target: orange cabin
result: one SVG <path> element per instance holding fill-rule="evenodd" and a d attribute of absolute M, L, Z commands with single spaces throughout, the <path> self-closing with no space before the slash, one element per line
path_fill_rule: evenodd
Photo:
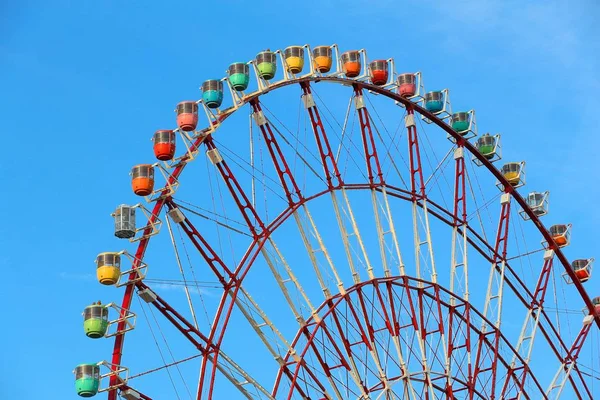
<path fill-rule="evenodd" d="M 321 73 L 326 73 L 330 71 L 332 66 L 332 49 L 328 46 L 318 46 L 313 49 L 313 62 L 315 70 Z"/>
<path fill-rule="evenodd" d="M 154 188 L 154 167 L 149 164 L 141 164 L 133 167 L 131 172 L 132 178 L 132 188 L 135 194 L 141 196 L 146 196 L 152 193 Z"/>
<path fill-rule="evenodd" d="M 403 97 L 410 97 L 416 95 L 416 78 L 415 74 L 411 73 L 404 73 L 399 75 L 397 79 L 398 90 L 398 94 Z"/>
<path fill-rule="evenodd" d="M 154 153 L 157 159 L 163 161 L 171 160 L 174 156 L 176 147 L 176 137 L 175 133 L 171 130 L 159 130 L 154 133 L 153 140 L 154 144 L 153 147 Z"/>
<path fill-rule="evenodd" d="M 178 104 L 176 109 L 177 119 L 177 124 L 179 128 L 185 131 L 191 131 L 195 130 L 197 125 L 198 119 L 198 104 L 193 101 L 183 101 Z"/>
<path fill-rule="evenodd" d="M 373 84 L 379 86 L 383 85 L 387 83 L 389 74 L 388 73 L 388 64 L 386 60 L 375 60 L 370 63 L 369 66 L 370 79 Z"/>
<path fill-rule="evenodd" d="M 563 247 L 568 245 L 570 241 L 570 234 L 569 225 L 559 224 L 558 225 L 554 225 L 550 227 L 549 231 L 553 239 L 559 247 Z"/>
<path fill-rule="evenodd" d="M 587 281 L 591 277 L 591 273 L 592 265 L 591 260 L 583 259 L 579 259 L 572 262 L 571 266 L 574 272 L 577 277 L 582 283 Z"/>
<path fill-rule="evenodd" d="M 361 64 L 360 55 L 359 51 L 352 50 L 346 52 L 341 55 L 342 67 L 344 74 L 349 78 L 354 78 L 360 75 L 361 69 Z"/>

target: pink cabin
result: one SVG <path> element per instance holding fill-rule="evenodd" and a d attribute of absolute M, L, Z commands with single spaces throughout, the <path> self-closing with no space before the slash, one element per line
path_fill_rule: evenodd
<path fill-rule="evenodd" d="M 195 130 L 197 125 L 198 119 L 198 104 L 194 101 L 183 101 L 178 104 L 176 109 L 177 119 L 177 124 L 179 128 L 185 131 L 191 131 Z"/>
<path fill-rule="evenodd" d="M 398 90 L 398 94 L 403 97 L 410 97 L 416 95 L 416 78 L 415 74 L 411 73 L 404 73 L 399 75 L 397 79 Z"/>

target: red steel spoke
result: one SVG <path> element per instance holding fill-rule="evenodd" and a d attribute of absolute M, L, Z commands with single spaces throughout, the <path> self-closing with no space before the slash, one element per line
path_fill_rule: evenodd
<path fill-rule="evenodd" d="M 379 184 L 384 184 L 384 180 L 379 159 L 376 148 L 371 126 L 370 116 L 364 102 L 363 92 L 361 87 L 355 84 L 353 85 L 358 112 L 363 146 L 368 173 L 368 177 L 370 185 L 374 185 L 374 172 L 377 176 Z"/>
<path fill-rule="evenodd" d="M 256 211 L 250 202 L 248 197 L 243 190 L 240 184 L 227 164 L 225 160 L 221 159 L 216 165 L 231 194 L 251 232 L 256 237 L 263 232 L 265 228 L 263 223 Z M 210 136 L 204 141 L 209 151 L 213 151 L 217 150 L 216 146 Z"/>
<path fill-rule="evenodd" d="M 303 199 L 301 192 L 290 170 L 289 165 L 286 160 L 273 132 L 270 124 L 265 118 L 258 98 L 254 98 L 251 102 L 257 122 L 264 138 L 281 183 L 284 189 L 289 205 L 293 205 Z M 296 199 L 293 198 L 295 194 Z"/>
<path fill-rule="evenodd" d="M 343 181 L 340 173 L 328 139 L 322 122 L 318 108 L 312 99 L 312 95 L 310 86 L 308 82 L 301 82 L 301 85 L 305 98 L 311 100 L 304 100 L 312 102 L 307 107 L 313 130 L 325 173 L 329 189 L 337 188 L 343 186 Z M 333 183 L 334 177 L 336 182 L 335 184 Z"/>

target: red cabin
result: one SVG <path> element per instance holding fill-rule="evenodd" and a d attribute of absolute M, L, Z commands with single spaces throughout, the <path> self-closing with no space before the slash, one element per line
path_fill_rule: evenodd
<path fill-rule="evenodd" d="M 154 167 L 149 164 L 141 164 L 133 167 L 131 172 L 132 178 L 132 188 L 135 194 L 141 196 L 145 196 L 149 195 L 153 192 L 154 184 Z"/>
<path fill-rule="evenodd" d="M 195 130 L 197 125 L 198 119 L 198 104 L 194 101 L 183 101 L 178 104 L 176 109 L 177 119 L 177 123 L 180 129 L 187 131 L 191 131 Z"/>
<path fill-rule="evenodd" d="M 416 95 L 416 78 L 415 74 L 411 73 L 404 73 L 399 75 L 397 79 L 398 90 L 398 94 L 403 97 L 410 97 Z"/>
<path fill-rule="evenodd" d="M 159 130 L 154 133 L 153 140 L 154 144 L 153 147 L 154 153 L 157 159 L 163 161 L 171 160 L 174 156 L 176 147 L 176 136 L 174 131 L 170 130 Z"/>
<path fill-rule="evenodd" d="M 369 64 L 369 68 L 370 76 L 371 81 L 374 85 L 381 86 L 387 83 L 388 79 L 388 64 L 386 60 L 374 60 Z"/>
<path fill-rule="evenodd" d="M 596 313 L 600 314 L 600 297 L 596 297 L 592 299 L 592 303 L 594 304 Z"/>
<path fill-rule="evenodd" d="M 592 270 L 592 260 L 586 259 L 579 259 L 572 262 L 571 266 L 575 274 L 579 280 L 583 283 L 590 279 Z"/>

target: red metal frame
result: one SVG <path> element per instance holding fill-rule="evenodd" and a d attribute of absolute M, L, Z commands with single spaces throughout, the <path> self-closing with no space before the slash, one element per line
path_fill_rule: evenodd
<path fill-rule="evenodd" d="M 307 322 L 306 326 L 297 333 L 292 345 L 297 350 L 301 338 L 306 338 L 306 342 L 300 347 L 299 358 L 288 353 L 285 358 L 285 364 L 280 369 L 273 392 L 274 397 L 283 396 L 281 384 L 285 376 L 290 380 L 289 370 L 294 368 L 286 398 L 291 399 L 298 382 L 306 383 L 306 379 L 314 379 L 313 374 L 309 374 L 309 378 L 301 378 L 301 371 L 312 368 L 306 362 L 311 358 L 306 356 L 311 350 L 328 377 L 331 370 L 338 368 L 350 369 L 348 359 L 363 351 L 362 346 L 367 350 L 372 350 L 371 345 L 375 343 L 374 334 L 383 330 L 394 336 L 400 336 L 404 330 L 419 332 L 423 339 L 432 334 L 447 334 L 440 323 L 438 330 L 428 331 L 423 311 L 426 303 L 433 309 L 443 310 L 453 318 L 460 321 L 477 334 L 485 336 L 472 322 L 466 320 L 460 309 L 470 306 L 457 297 L 458 306 L 454 306 L 443 300 L 441 294 L 445 297 L 454 295 L 438 285 L 425 281 L 405 276 L 401 277 L 379 278 L 354 285 L 343 294 L 337 294 L 323 303 L 318 309 L 319 320 L 315 321 L 312 316 Z M 382 327 L 375 327 L 369 317 L 371 308 L 366 305 L 365 289 L 374 290 L 376 301 L 370 305 L 381 311 L 380 323 Z M 415 379 L 427 385 L 431 384 L 435 390 L 451 398 L 445 385 L 437 385 L 435 381 L 446 378 L 442 375 L 433 378 L 425 377 Z M 342 319 L 352 324 L 360 338 L 358 342 L 352 342 L 345 334 Z M 330 363 L 336 361 L 332 368 L 319 357 L 320 347 L 334 348 L 338 358 L 332 358 L 332 352 L 328 353 Z M 498 330 L 478 312 L 473 311 L 483 319 L 509 351 L 516 351 Z M 533 378 L 531 387 L 523 391 L 528 398 L 537 393 L 543 397 L 543 387 Z M 346 355 L 339 351 L 328 327 L 333 323 L 339 333 L 336 341 L 344 344 Z M 492 392 L 483 392 L 477 387 L 472 387 L 469 392 L 478 398 L 489 399 Z M 369 387 L 363 385 L 362 389 L 367 393 L 373 393 L 383 389 L 379 383 Z M 407 311 L 410 317 L 406 324 L 401 324 L 398 316 L 402 310 Z M 508 369 L 510 362 L 498 353 L 498 359 L 503 368 Z M 456 380 L 463 387 L 467 387 L 468 383 L 453 375 L 452 380 Z M 494 343 L 484 340 L 484 345 L 493 352 Z M 325 385 L 310 381 L 313 387 L 323 388 Z M 395 381 L 402 378 L 398 377 L 386 377 L 388 381 Z M 323 393 L 311 393 L 318 398 L 327 396 Z M 347 308 L 347 313 L 342 309 L 342 305 Z M 385 287 L 385 292 L 379 287 Z M 415 299 L 420 306 L 415 305 Z"/>
<path fill-rule="evenodd" d="M 264 124 L 258 125 L 263 135 L 281 183 L 283 187 L 290 206 L 292 206 L 303 199 L 301 192 L 290 170 L 289 166 L 273 133 L 270 123 L 268 121 Z M 255 113 L 262 113 L 262 109 L 258 98 L 255 98 L 250 102 Z M 295 194 L 296 199 L 293 198 Z"/>
<path fill-rule="evenodd" d="M 365 154 L 365 159 L 368 172 L 368 177 L 370 185 L 375 185 L 374 180 L 374 172 L 376 173 L 379 184 L 381 185 L 385 184 L 379 160 L 371 127 L 370 118 L 367 108 L 365 107 L 358 107 L 357 113 L 358 111 L 363 147 Z M 362 87 L 355 84 L 353 85 L 355 96 L 358 99 L 363 97 Z"/>
<path fill-rule="evenodd" d="M 316 106 L 308 109 L 330 190 L 341 187 L 343 182 L 328 142 Z M 499 171 L 493 167 L 491 163 L 477 152 L 473 145 L 465 140 L 464 147 L 496 177 L 523 209 L 548 243 L 554 243 L 548 232 L 539 219 L 529 208 L 518 192 L 514 191 Z M 371 84 L 361 82 L 356 84 L 360 87 L 388 97 L 404 105 L 410 113 L 418 112 L 433 122 L 457 141 L 461 140 L 460 136 L 447 125 L 425 109 L 396 94 Z M 260 234 L 256 231 L 254 240 L 243 259 L 233 273 L 237 278 L 234 285 L 228 285 L 236 291 L 247 273 L 269 233 L 262 230 Z M 594 317 L 596 324 L 600 327 L 600 315 L 596 313 L 590 298 L 570 268 L 570 264 L 560 249 L 556 249 L 556 256 L 567 273 L 572 279 L 586 306 Z M 229 304 L 227 312 L 223 313 L 226 304 L 221 302 L 214 327 L 208 340 L 212 342 L 218 325 L 220 333 L 217 343 L 221 342 L 233 303 Z M 319 80 L 344 83 L 346 79 L 334 77 L 306 77 L 298 80 L 286 82 L 271 86 L 270 90 L 296 82 L 300 83 L 305 94 L 310 94 L 309 81 Z M 411 165 L 411 193 L 413 200 L 424 194 L 424 186 L 417 187 L 416 181 L 419 177 L 422 184 L 422 172 Z M 120 365 L 124 341 L 124 334 L 116 335 L 112 359 L 113 365 Z M 148 235 L 165 202 L 165 198 L 159 198 L 155 204 L 150 221 L 143 234 Z M 138 267 L 143 257 L 150 237 L 146 237 L 139 242 L 135 257 L 134 268 Z M 126 314 L 130 308 L 134 285 L 127 285 L 122 302 L 122 314 Z M 174 169 L 169 179 L 171 184 L 177 180 L 188 160 L 186 155 Z M 295 204 L 279 216 L 270 226 L 273 230 L 284 221 L 299 204 Z M 207 136 L 199 136 L 191 147 L 191 151 L 195 151 Z M 108 392 L 108 400 L 116 400 L 116 389 Z M 228 186 L 232 184 L 231 175 L 223 174 Z M 218 124 L 227 118 L 231 112 L 220 115 Z M 212 392 L 215 368 L 213 367 L 209 397 Z M 259 97 L 260 92 L 244 100 L 248 102 Z M 246 212 L 248 207 L 242 206 L 244 217 L 248 219 Z M 124 323 L 120 323 L 117 330 L 124 330 Z M 506 281 L 516 294 L 516 288 Z M 410 142 L 411 154 L 415 145 Z M 116 381 L 117 377 L 112 376 L 111 383 Z M 334 177 L 337 181 L 337 186 L 332 183 Z M 234 192 L 239 188 L 229 188 Z M 136 277 L 133 272 L 130 279 Z M 163 193 L 167 194 L 167 186 Z M 321 193 L 310 198 L 318 197 Z M 550 330 L 554 329 L 550 323 Z M 557 353 L 556 347 L 551 343 Z M 416 173 L 420 176 L 415 178 Z"/>
<path fill-rule="evenodd" d="M 411 181 L 411 192 L 413 201 L 425 198 L 425 184 L 424 182 L 422 168 L 416 124 L 414 124 L 407 127 L 409 147 L 409 157 Z M 414 105 L 411 103 L 410 105 L 406 105 L 407 109 L 407 116 L 414 118 Z"/>
<path fill-rule="evenodd" d="M 524 388 L 528 373 L 530 372 L 529 366 L 526 364 L 519 364 L 510 367 L 506 376 L 502 391 L 502 398 L 510 399 L 510 396 L 516 396 Z M 545 260 L 539 276 L 533 298 L 530 305 L 530 310 L 533 316 L 543 305 L 553 263 L 553 256 Z M 514 380 L 515 385 L 511 387 L 510 383 Z M 533 347 L 533 342 L 528 345 Z"/>
<path fill-rule="evenodd" d="M 329 189 L 338 188 L 343 185 L 343 181 L 330 145 L 321 120 L 319 111 L 316 105 L 307 108 L 311 122 L 317 145 L 321 158 Z M 300 83 L 304 97 L 308 95 L 312 96 L 309 81 L 304 81 Z M 335 177 L 336 184 L 332 183 Z"/>

